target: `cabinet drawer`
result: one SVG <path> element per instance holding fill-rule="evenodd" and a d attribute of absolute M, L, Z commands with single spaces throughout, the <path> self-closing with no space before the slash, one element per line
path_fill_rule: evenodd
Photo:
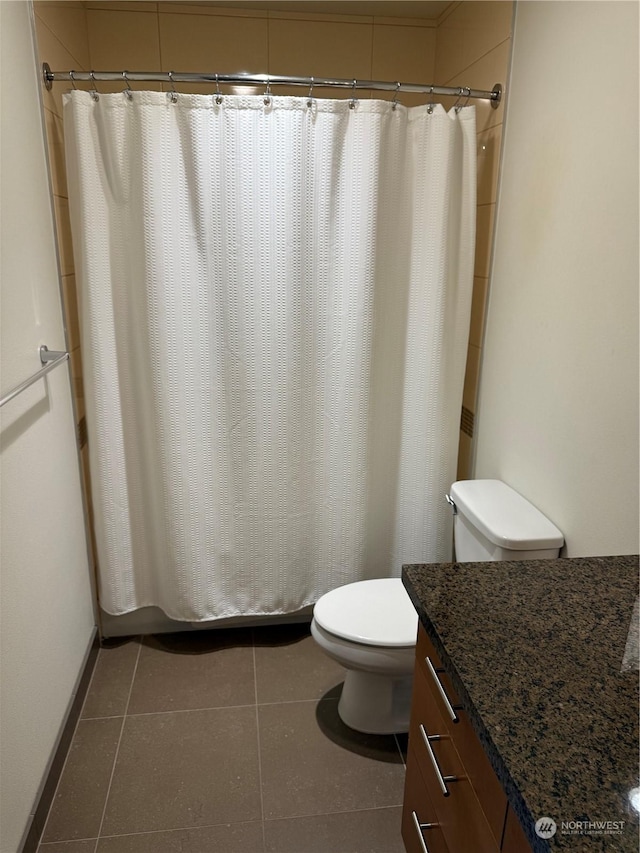
<path fill-rule="evenodd" d="M 426 790 L 432 804 L 446 842 L 452 853 L 497 853 L 499 845 L 489 825 L 474 791 L 462 761 L 446 728 L 440 725 L 436 730 L 429 727 L 421 713 L 421 708 L 428 707 L 432 700 L 425 679 L 420 677 L 414 685 L 414 701 L 409 738 L 409 745 L 416 758 Z"/>
<path fill-rule="evenodd" d="M 419 770 L 416 756 L 410 748 L 407 758 L 407 763 L 402 821 L 402 836 L 407 853 L 449 853 L 441 831 L 438 825 L 433 806 L 427 793 Z"/>
<path fill-rule="evenodd" d="M 447 675 L 442 672 L 433 673 L 427 662 L 427 657 L 435 669 L 441 669 L 441 663 L 435 650 L 423 627 L 420 625 L 417 646 L 417 661 L 415 681 L 423 679 L 429 690 L 429 696 L 422 700 L 425 704 L 432 703 L 437 709 L 461 759 L 468 777 L 476 793 L 496 842 L 500 844 L 502 836 L 507 805 L 506 795 L 470 722 L 467 714 L 459 705 L 459 700 Z M 440 688 L 444 692 L 455 715 L 457 722 L 452 719 L 450 710 Z M 433 718 L 433 712 L 425 712 L 427 719 Z"/>

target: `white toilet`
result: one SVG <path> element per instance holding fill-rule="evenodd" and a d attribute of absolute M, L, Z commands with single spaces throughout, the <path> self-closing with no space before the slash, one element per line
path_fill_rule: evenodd
<path fill-rule="evenodd" d="M 385 578 L 356 582 L 334 589 L 320 598 L 314 608 L 311 630 L 313 637 L 324 651 L 348 670 L 338 707 L 339 716 L 348 726 L 361 732 L 383 734 L 408 731 L 409 716 L 418 616 L 400 578 Z"/>
<path fill-rule="evenodd" d="M 412 680 L 418 617 L 400 578 L 384 578 L 351 583 L 333 590 L 321 597 L 315 605 L 311 629 L 314 638 L 325 652 L 348 670 L 338 707 L 340 718 L 351 728 L 365 733 L 388 734 L 408 731 Z M 454 510 L 454 537 L 457 562 L 556 558 L 564 541 L 562 532 L 524 498 L 499 480 L 470 480 L 455 482 L 447 499 Z"/>

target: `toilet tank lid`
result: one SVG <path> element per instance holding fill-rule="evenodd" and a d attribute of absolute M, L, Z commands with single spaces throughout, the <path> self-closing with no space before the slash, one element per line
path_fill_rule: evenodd
<path fill-rule="evenodd" d="M 510 550 L 537 550 L 559 548 L 564 544 L 563 534 L 556 526 L 524 497 L 500 480 L 487 479 L 459 481 L 453 484 L 450 492 L 458 512 L 465 516 L 486 538 L 494 544 Z"/>

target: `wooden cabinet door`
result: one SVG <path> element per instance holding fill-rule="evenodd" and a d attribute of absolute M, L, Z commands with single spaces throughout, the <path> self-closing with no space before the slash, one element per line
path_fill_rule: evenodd
<path fill-rule="evenodd" d="M 432 697 L 423 700 L 422 707 L 428 702 L 437 709 L 444 724 L 444 732 L 448 732 L 464 767 L 465 772 L 476 794 L 497 845 L 501 842 L 507 804 L 506 795 L 474 730 L 467 714 L 460 706 L 458 698 L 449 679 L 445 673 L 432 671 L 427 664 L 427 657 L 436 670 L 441 668 L 441 663 L 435 650 L 423 627 L 420 625 L 416 653 L 417 662 L 415 680 L 424 679 Z M 453 721 L 440 691 L 442 689 L 456 712 L 457 722 Z M 434 712 L 425 710 L 423 712 L 433 719 Z"/>
<path fill-rule="evenodd" d="M 415 754 L 410 748 L 407 760 L 407 764 L 402 822 L 402 835 L 407 853 L 450 853 L 436 819 L 435 811 L 428 795 L 420 772 Z"/>
<path fill-rule="evenodd" d="M 502 845 L 502 853 L 531 853 L 531 847 L 527 839 L 520 823 L 513 809 L 509 806 L 507 811 L 504 835 Z"/>

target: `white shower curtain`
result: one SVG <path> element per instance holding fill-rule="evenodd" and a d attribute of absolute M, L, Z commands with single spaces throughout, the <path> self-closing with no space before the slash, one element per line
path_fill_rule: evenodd
<path fill-rule="evenodd" d="M 103 95 L 74 91 L 65 96 L 65 129 L 72 228 L 81 313 L 82 350 L 101 607 L 115 615 L 154 604 L 175 620 L 201 621 L 244 614 L 278 614 L 296 611 L 338 585 L 365 578 L 399 575 L 403 563 L 450 559 L 451 525 L 444 495 L 455 475 L 472 284 L 475 226 L 475 111 L 393 107 L 386 101 L 315 100 L 285 97 L 225 96 L 219 106 L 211 96 L 178 95 L 176 104 L 158 92 Z"/>

